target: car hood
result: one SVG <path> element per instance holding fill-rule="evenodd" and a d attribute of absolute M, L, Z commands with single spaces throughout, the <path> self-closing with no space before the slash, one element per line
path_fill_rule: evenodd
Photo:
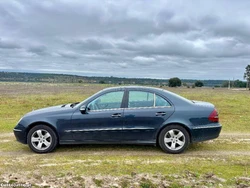
<path fill-rule="evenodd" d="M 52 113 L 56 114 L 62 112 L 64 112 L 66 110 L 73 110 L 73 109 L 70 105 L 72 104 L 63 104 L 65 105 L 60 105 L 49 107 L 44 108 L 36 110 L 34 110 L 26 114 L 25 116 L 37 115 L 44 114 L 48 114 L 46 113 L 52 114 Z"/>

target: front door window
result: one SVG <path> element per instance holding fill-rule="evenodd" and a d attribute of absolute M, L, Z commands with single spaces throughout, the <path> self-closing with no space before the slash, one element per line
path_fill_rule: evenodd
<path fill-rule="evenodd" d="M 123 96 L 124 92 L 122 91 L 116 91 L 118 92 L 113 92 L 107 93 L 97 98 L 88 104 L 88 109 L 89 111 L 98 110 L 107 110 L 121 108 L 122 100 L 123 100 Z"/>

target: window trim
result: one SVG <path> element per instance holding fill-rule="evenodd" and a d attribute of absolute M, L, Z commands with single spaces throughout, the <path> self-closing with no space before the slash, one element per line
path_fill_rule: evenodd
<path fill-rule="evenodd" d="M 87 112 L 96 112 L 109 111 L 119 110 L 123 110 L 125 108 L 114 108 L 110 109 L 106 109 L 94 110 L 90 110 Z"/>
<path fill-rule="evenodd" d="M 156 99 L 156 94 L 154 92 L 154 98 L 153 96 L 154 102 L 153 103 L 153 107 L 155 107 Z"/>
<path fill-rule="evenodd" d="M 172 108 L 172 106 L 158 106 L 154 107 L 139 107 L 127 108 L 124 109 L 128 110 L 141 109 L 153 109 L 166 108 Z"/>
<path fill-rule="evenodd" d="M 113 92 L 117 92 L 122 91 L 123 93 L 123 97 L 122 101 L 121 106 L 120 108 L 107 109 L 97 110 L 92 110 L 88 112 L 99 112 L 106 111 L 123 110 L 127 110 L 144 109 L 148 109 L 165 108 L 172 108 L 174 107 L 173 103 L 160 94 L 153 91 L 148 91 L 137 89 L 139 90 L 135 89 L 135 90 L 126 89 L 124 90 L 116 90 L 110 91 L 103 93 L 99 93 L 101 94 L 97 96 L 92 99 L 92 100 L 87 103 L 87 106 L 94 100 L 103 95 L 106 94 Z M 170 106 L 156 106 L 154 105 L 154 107 L 138 107 L 128 108 L 129 96 L 129 92 L 131 92 L 132 91 L 148 92 L 154 94 L 154 97 L 157 95 L 158 96 L 162 98 L 168 102 Z M 156 103 L 155 102 L 155 97 L 154 99 L 154 103 Z"/>

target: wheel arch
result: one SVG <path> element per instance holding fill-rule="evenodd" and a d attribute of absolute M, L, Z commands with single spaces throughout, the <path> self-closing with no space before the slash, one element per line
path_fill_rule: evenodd
<path fill-rule="evenodd" d="M 190 130 L 188 126 L 182 123 L 176 122 L 170 122 L 172 123 L 168 123 L 161 127 L 157 133 L 156 138 L 156 144 L 159 145 L 159 137 L 161 132 L 165 127 L 173 125 L 178 125 L 182 127 L 188 132 L 190 139 L 190 143 L 192 143 L 192 135 Z"/>
<path fill-rule="evenodd" d="M 27 139 L 29 131 L 34 127 L 38 125 L 44 125 L 50 127 L 55 133 L 57 137 L 57 138 L 59 142 L 59 136 L 57 131 L 55 127 L 49 123 L 48 122 L 40 121 L 36 121 L 38 122 L 34 122 L 29 125 L 26 132 L 26 142 L 27 144 Z"/>

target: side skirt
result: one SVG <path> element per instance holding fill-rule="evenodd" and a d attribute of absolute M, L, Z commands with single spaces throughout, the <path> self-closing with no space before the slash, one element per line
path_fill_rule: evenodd
<path fill-rule="evenodd" d="M 83 145 L 90 144 L 100 144 L 105 145 L 105 144 L 109 145 L 109 144 L 111 145 L 116 144 L 121 145 L 125 144 L 126 146 L 126 144 L 133 145 L 155 145 L 156 147 L 156 142 L 154 141 L 135 141 L 131 142 L 133 141 L 117 142 L 112 142 L 96 141 L 83 141 L 85 142 L 81 141 L 69 140 L 63 140 L 65 141 L 60 141 L 59 144 L 62 145 L 66 145 L 85 144 Z"/>

